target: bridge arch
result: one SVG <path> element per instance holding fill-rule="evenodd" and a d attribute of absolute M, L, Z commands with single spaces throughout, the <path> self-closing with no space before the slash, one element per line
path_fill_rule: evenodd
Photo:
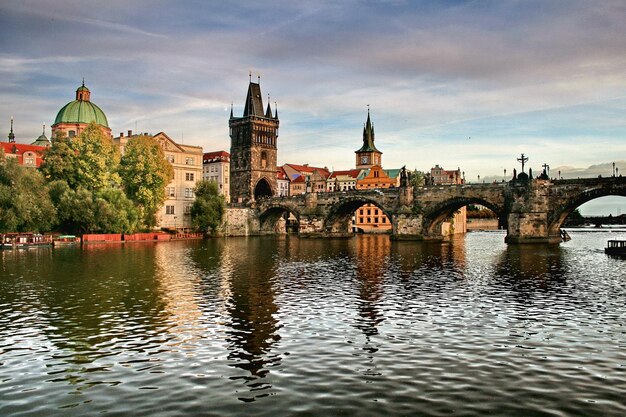
<path fill-rule="evenodd" d="M 595 199 L 608 196 L 619 196 L 626 197 L 626 186 L 616 187 L 599 186 L 595 188 L 585 190 L 574 196 L 555 208 L 548 216 L 548 225 L 549 235 L 558 235 L 561 228 L 566 219 L 575 209 L 588 202 Z"/>
<path fill-rule="evenodd" d="M 325 232 L 336 234 L 346 234 L 352 232 L 352 219 L 358 209 L 366 204 L 370 204 L 381 210 L 384 215 L 392 222 L 392 212 L 380 202 L 370 196 L 364 196 L 354 195 L 343 198 L 332 206 L 329 210 L 324 220 L 323 228 Z"/>
<path fill-rule="evenodd" d="M 259 216 L 259 229 L 262 234 L 287 233 L 290 231 L 297 232 L 300 219 L 300 212 L 286 204 L 275 203 L 265 207 L 264 207 Z M 285 224 L 281 226 L 280 222 L 281 218 L 285 220 Z M 295 218 L 295 224 L 291 223 L 293 218 Z"/>
<path fill-rule="evenodd" d="M 441 237 L 441 224 L 453 216 L 455 212 L 466 206 L 474 204 L 486 207 L 495 213 L 498 219 L 498 224 L 499 228 L 506 228 L 507 224 L 507 215 L 505 208 L 491 202 L 483 198 L 477 197 L 455 197 L 442 202 L 429 209 L 424 215 L 423 226 L 424 236 L 429 237 Z"/>

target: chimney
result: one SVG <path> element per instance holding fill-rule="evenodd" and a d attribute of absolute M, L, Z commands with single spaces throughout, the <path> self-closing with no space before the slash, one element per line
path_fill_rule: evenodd
<path fill-rule="evenodd" d="M 132 136 L 132 130 L 128 130 L 128 137 Z"/>

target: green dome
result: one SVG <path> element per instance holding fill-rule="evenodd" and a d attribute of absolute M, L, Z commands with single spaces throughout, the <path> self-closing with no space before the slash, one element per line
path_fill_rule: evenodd
<path fill-rule="evenodd" d="M 54 124 L 63 123 L 85 123 L 87 124 L 93 121 L 102 126 L 109 127 L 107 119 L 103 111 L 96 105 L 90 101 L 82 100 L 74 100 L 63 107 L 58 113 L 55 120 Z"/>

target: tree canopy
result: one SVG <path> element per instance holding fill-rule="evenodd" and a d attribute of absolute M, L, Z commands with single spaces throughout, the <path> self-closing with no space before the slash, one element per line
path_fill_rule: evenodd
<path fill-rule="evenodd" d="M 131 138 L 125 147 L 125 151 L 120 163 L 119 172 L 127 196 L 138 205 L 142 213 L 143 224 L 150 227 L 156 225 L 156 214 L 166 198 L 165 187 L 171 180 L 173 176 L 173 169 L 171 165 L 166 159 L 162 147 L 150 136 L 142 135 Z"/>
<path fill-rule="evenodd" d="M 48 194 L 48 189 L 43 175 L 38 171 L 32 168 L 19 166 L 15 158 L 5 158 L 1 154 L 0 159 L 0 232 L 41 232 L 51 230 L 57 222 L 56 210 Z"/>
<path fill-rule="evenodd" d="M 192 224 L 197 228 L 205 232 L 209 231 L 213 234 L 217 229 L 222 221 L 225 210 L 225 201 L 223 196 L 219 195 L 217 184 L 215 181 L 202 180 L 197 183 L 195 190 L 195 194 L 196 198 L 191 209 L 191 216 Z"/>
<path fill-rule="evenodd" d="M 72 188 L 76 189 L 80 187 L 90 190 L 99 190 L 110 187 L 114 187 L 120 185 L 120 180 L 117 170 L 120 158 L 118 150 L 111 138 L 107 136 L 95 122 L 91 122 L 79 136 L 70 139 L 63 134 L 58 135 L 53 139 L 51 147 L 45 155 L 41 169 L 47 181 L 64 180 Z"/>

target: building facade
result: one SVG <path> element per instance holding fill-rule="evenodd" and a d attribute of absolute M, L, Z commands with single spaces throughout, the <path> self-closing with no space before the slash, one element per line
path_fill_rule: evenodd
<path fill-rule="evenodd" d="M 157 214 L 157 225 L 162 228 L 176 230 L 183 230 L 192 228 L 190 212 L 195 197 L 194 190 L 197 182 L 201 180 L 203 175 L 203 152 L 201 147 L 179 144 L 173 141 L 169 136 L 162 132 L 153 136 L 145 133 L 135 135 L 130 129 L 127 135 L 121 133 L 119 137 L 114 138 L 114 142 L 120 148 L 120 152 L 123 156 L 127 142 L 136 136 L 151 136 L 163 149 L 166 159 L 173 167 L 173 177 L 171 181 L 166 187 L 166 200 Z"/>
<path fill-rule="evenodd" d="M 334 171 L 332 172 L 327 181 L 327 191 L 332 192 L 347 191 L 356 189 L 357 180 L 364 170 L 358 169 L 352 169 L 354 170 Z"/>
<path fill-rule="evenodd" d="M 282 168 L 290 181 L 290 195 L 296 195 L 311 192 L 326 192 L 327 185 L 327 181 L 330 175 L 329 171 L 326 167 L 322 168 L 309 166 L 308 164 L 301 165 L 293 164 L 284 164 Z"/>
<path fill-rule="evenodd" d="M 290 182 L 289 178 L 282 167 L 278 167 L 276 175 L 277 175 L 277 185 L 278 189 L 277 196 L 281 197 L 285 197 L 290 195 Z"/>
<path fill-rule="evenodd" d="M 224 196 L 226 203 L 230 203 L 230 154 L 225 151 L 212 152 L 204 153 L 203 158 L 203 179 L 216 182 L 218 186 L 218 190 L 220 195 Z"/>
<path fill-rule="evenodd" d="M 231 141 L 230 156 L 230 195 L 232 203 L 243 204 L 277 194 L 277 145 L 279 122 L 277 109 L 273 115 L 269 101 L 264 113 L 260 84 L 250 81 L 242 117 L 234 118 L 232 107 L 229 123 L 229 132 Z"/>
<path fill-rule="evenodd" d="M 52 137 L 54 138 L 56 134 L 62 132 L 70 138 L 80 135 L 85 128 L 92 122 L 94 122 L 99 125 L 105 135 L 111 138 L 112 136 L 105 113 L 94 103 L 90 99 L 90 90 L 85 86 L 83 80 L 83 84 L 76 90 L 76 99 L 68 103 L 59 110 L 52 126 Z"/>
<path fill-rule="evenodd" d="M 460 168 L 457 168 L 457 170 L 445 170 L 438 165 L 430 169 L 431 180 L 433 183 L 433 185 L 443 185 L 462 184 L 463 182 L 462 174 Z"/>
<path fill-rule="evenodd" d="M 13 118 L 11 118 L 11 124 L 10 131 L 7 142 L 0 142 L 0 148 L 3 151 L 5 158 L 15 158 L 18 164 L 22 166 L 37 168 L 41 165 L 43 156 L 48 147 L 49 146 L 41 146 L 34 144 L 28 145 L 15 142 L 15 134 L 13 130 Z M 36 143 L 42 137 L 40 136 L 34 143 Z M 41 135 L 45 137 L 45 134 Z"/>

